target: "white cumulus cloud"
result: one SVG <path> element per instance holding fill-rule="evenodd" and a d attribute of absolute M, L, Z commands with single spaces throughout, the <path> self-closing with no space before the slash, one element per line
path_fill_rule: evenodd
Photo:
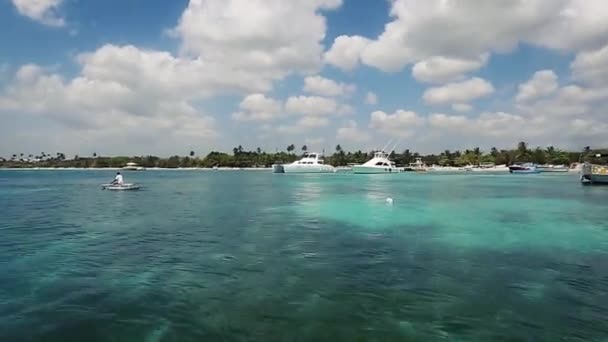
<path fill-rule="evenodd" d="M 460 103 L 456 103 L 451 106 L 454 111 L 461 112 L 468 112 L 472 110 L 473 108 L 470 104 Z"/>
<path fill-rule="evenodd" d="M 486 64 L 488 59 L 488 54 L 483 54 L 477 58 L 453 58 L 441 56 L 435 56 L 421 61 L 415 64 L 412 69 L 412 76 L 419 81 L 433 83 L 443 83 L 451 81 L 463 79 L 466 73 L 467 73 L 477 70 Z"/>
<path fill-rule="evenodd" d="M 355 121 L 349 119 L 343 126 L 337 129 L 336 134 L 337 141 L 342 142 L 366 142 L 370 140 L 370 136 L 367 132 L 360 129 Z"/>
<path fill-rule="evenodd" d="M 357 67 L 360 62 L 361 55 L 363 51 L 367 46 L 369 44 L 370 40 L 366 38 L 358 36 L 347 36 L 343 35 L 336 38 L 330 49 L 324 54 L 324 58 L 327 63 L 345 71 L 350 71 Z"/>
<path fill-rule="evenodd" d="M 286 111 L 298 114 L 315 116 L 324 115 L 337 114 L 338 105 L 334 99 L 317 96 L 292 96 L 287 99 L 285 106 Z"/>
<path fill-rule="evenodd" d="M 415 0 L 392 0 L 390 11 L 392 21 L 386 24 L 383 32 L 375 39 L 365 39 L 358 36 L 339 36 L 327 53 L 332 55 L 332 63 L 347 69 L 353 69 L 359 61 L 384 71 L 399 71 L 409 64 L 436 58 L 472 60 L 485 53 L 504 53 L 512 51 L 518 44 L 523 43 L 563 51 L 577 51 L 581 49 L 593 49 L 605 44 L 608 24 L 604 18 L 608 16 L 608 7 L 603 0 L 540 0 L 520 1 L 434 0 L 419 1 Z M 432 79 L 431 72 L 425 74 L 423 63 L 418 69 L 420 79 Z M 478 66 L 474 63 L 463 63 L 460 68 L 475 70 Z"/>
<path fill-rule="evenodd" d="M 494 88 L 492 84 L 485 80 L 477 77 L 460 82 L 449 83 L 445 85 L 437 87 L 433 87 L 426 90 L 423 96 L 424 102 L 431 104 L 456 103 L 467 103 L 478 98 L 490 95 L 494 92 Z"/>
<path fill-rule="evenodd" d="M 349 95 L 356 91 L 356 86 L 352 84 L 348 84 L 336 81 L 317 75 L 314 76 L 309 76 L 304 79 L 304 84 L 303 91 L 316 95 L 324 96 L 329 97 L 342 96 Z"/>
<path fill-rule="evenodd" d="M 207 63 L 223 70 L 232 70 L 236 73 L 247 74 L 267 80 L 281 79 L 292 72 L 312 73 L 318 70 L 322 64 L 323 46 L 321 42 L 326 32 L 326 20 L 318 11 L 336 9 L 341 5 L 341 0 L 284 1 L 280 0 L 191 0 L 182 15 L 177 26 L 172 33 L 182 39 L 181 51 L 186 54 L 199 57 Z"/>
<path fill-rule="evenodd" d="M 542 70 L 534 73 L 531 79 L 524 83 L 519 85 L 519 90 L 516 96 L 516 100 L 521 102 L 530 101 L 549 95 L 556 91 L 558 87 L 557 76 L 552 70 Z"/>
<path fill-rule="evenodd" d="M 21 15 L 31 18 L 31 19 L 46 25 L 60 27 L 65 25 L 64 19 L 59 15 L 58 10 L 63 0 L 12 0 L 13 5 Z"/>
<path fill-rule="evenodd" d="M 245 97 L 239 105 L 240 111 L 232 114 L 233 119 L 240 121 L 267 121 L 275 119 L 281 114 L 282 108 L 281 102 L 271 98 L 267 98 L 264 94 L 257 93 L 255 94 L 251 94 Z"/>
<path fill-rule="evenodd" d="M 571 64 L 572 73 L 575 79 L 591 85 L 600 86 L 608 86 L 608 44 L 596 50 L 584 51 L 577 54 L 575 59 Z"/>
<path fill-rule="evenodd" d="M 412 111 L 406 111 L 401 109 L 391 114 L 388 114 L 382 111 L 375 111 L 370 114 L 370 126 L 375 129 L 393 136 L 404 138 L 413 135 L 417 127 L 421 126 L 425 121 L 423 117 Z"/>

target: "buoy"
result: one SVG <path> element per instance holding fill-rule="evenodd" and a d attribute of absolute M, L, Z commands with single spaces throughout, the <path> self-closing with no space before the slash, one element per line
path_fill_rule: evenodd
<path fill-rule="evenodd" d="M 392 205 L 393 203 L 393 199 L 389 197 L 387 199 L 386 197 L 386 202 L 388 205 Z"/>

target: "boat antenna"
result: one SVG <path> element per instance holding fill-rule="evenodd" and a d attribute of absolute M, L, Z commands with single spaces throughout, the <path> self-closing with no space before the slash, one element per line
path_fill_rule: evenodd
<path fill-rule="evenodd" d="M 392 138 L 390 141 L 389 139 L 389 142 L 382 148 L 381 152 L 384 152 L 389 145 L 390 145 L 393 140 Z"/>
<path fill-rule="evenodd" d="M 393 152 L 396 148 L 398 144 L 399 144 L 401 139 L 397 140 L 397 141 L 389 153 L 389 154 Z"/>

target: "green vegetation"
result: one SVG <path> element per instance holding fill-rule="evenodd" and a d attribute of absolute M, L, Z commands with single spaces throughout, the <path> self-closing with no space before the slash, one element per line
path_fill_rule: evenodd
<path fill-rule="evenodd" d="M 249 167 L 268 167 L 276 163 L 289 163 L 299 158 L 302 154 L 296 154 L 296 148 L 293 143 L 286 147 L 286 152 L 267 153 L 259 147 L 252 151 L 247 151 L 241 146 L 234 147 L 231 154 L 214 151 L 202 158 L 198 158 L 195 151 L 190 151 L 184 156 L 172 156 L 168 158 L 162 158 L 154 156 L 144 156 L 134 157 L 120 156 L 112 157 L 98 156 L 96 152 L 90 157 L 82 157 L 76 156 L 72 159 L 67 159 L 64 153 L 58 152 L 54 154 L 41 153 L 37 155 L 14 154 L 9 158 L 0 158 L 0 167 L 8 168 L 51 167 L 103 168 L 108 167 L 119 168 L 130 162 L 134 162 L 144 167 L 174 168 L 183 167 L 236 167 L 240 168 Z M 456 166 L 475 165 L 486 163 L 505 164 L 509 165 L 518 162 L 534 162 L 540 164 L 567 164 L 588 160 L 598 163 L 605 163 L 605 158 L 595 158 L 596 154 L 608 155 L 608 150 L 593 150 L 589 147 L 585 147 L 582 151 L 572 152 L 563 151 L 550 146 L 546 148 L 537 147 L 531 150 L 526 142 L 519 142 L 514 150 L 500 150 L 493 148 L 486 152 L 477 147 L 463 151 L 454 151 L 446 150 L 439 154 L 422 155 L 407 149 L 401 153 L 392 152 L 391 157 L 398 165 L 406 165 L 420 158 L 428 165 Z M 336 166 L 343 166 L 363 163 L 373 157 L 373 152 L 345 152 L 340 145 L 336 145 L 334 153 L 325 155 L 326 163 Z M 304 144 L 301 148 L 302 153 L 306 153 L 308 147 Z"/>

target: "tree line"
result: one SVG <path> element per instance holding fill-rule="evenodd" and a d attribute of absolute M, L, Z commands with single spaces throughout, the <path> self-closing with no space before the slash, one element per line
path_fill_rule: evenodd
<path fill-rule="evenodd" d="M 133 157 L 123 156 L 99 156 L 95 153 L 88 157 L 76 156 L 72 159 L 67 159 L 64 153 L 59 152 L 51 154 L 42 152 L 36 155 L 14 154 L 8 158 L 0 158 L 0 167 L 59 167 L 98 168 L 110 167 L 115 168 L 122 167 L 130 161 L 144 167 L 174 168 L 197 167 L 209 168 L 216 167 L 268 167 L 276 163 L 289 163 L 295 161 L 308 151 L 307 144 L 298 149 L 291 143 L 285 150 L 272 153 L 264 151 L 259 147 L 253 150 L 246 150 L 240 145 L 233 148 L 231 154 L 217 151 L 213 151 L 202 157 L 197 156 L 195 151 L 190 151 L 184 156 L 177 155 L 166 158 L 154 156 L 137 156 Z M 593 159 L 596 153 L 608 150 L 593 150 L 588 146 L 580 151 L 564 151 L 551 146 L 544 148 L 539 147 L 530 148 L 527 143 L 522 141 L 513 149 L 502 149 L 492 148 L 488 151 L 483 151 L 478 147 L 471 149 L 450 151 L 446 150 L 438 154 L 430 154 L 424 155 L 407 149 L 401 152 L 392 152 L 390 157 L 400 166 L 404 166 L 414 162 L 419 158 L 428 165 L 455 166 L 478 165 L 485 163 L 503 164 L 510 165 L 517 162 L 532 162 L 540 164 L 567 164 Z M 360 150 L 352 152 L 345 152 L 341 145 L 337 145 L 332 153 L 325 155 L 325 162 L 335 166 L 346 166 L 350 164 L 361 164 L 373 157 L 374 151 L 365 152 Z"/>

